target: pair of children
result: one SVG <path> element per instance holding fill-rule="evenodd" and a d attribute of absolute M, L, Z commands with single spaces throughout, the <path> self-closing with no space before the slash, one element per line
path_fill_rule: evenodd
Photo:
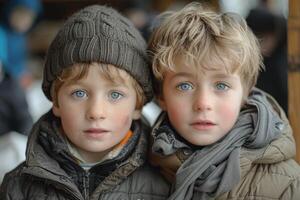
<path fill-rule="evenodd" d="M 6 176 L 0 190 L 0 199 L 181 199 L 296 199 L 299 194 L 299 167 L 292 159 L 295 148 L 288 122 L 283 112 L 273 99 L 259 90 L 252 90 L 255 83 L 261 61 L 256 39 L 240 17 L 230 14 L 217 14 L 202 8 L 198 5 L 192 3 L 182 10 L 166 16 L 155 30 L 149 44 L 149 49 L 152 55 L 155 94 L 160 105 L 164 111 L 158 119 L 152 132 L 152 152 L 149 159 L 154 165 L 159 166 L 169 183 L 146 162 L 148 129 L 139 120 L 142 106 L 152 98 L 151 75 L 148 65 L 144 41 L 130 22 L 110 8 L 99 6 L 90 6 L 74 14 L 65 24 L 59 32 L 49 48 L 45 65 L 43 84 L 43 92 L 53 103 L 53 108 L 38 121 L 32 129 L 27 149 L 27 160 Z"/>

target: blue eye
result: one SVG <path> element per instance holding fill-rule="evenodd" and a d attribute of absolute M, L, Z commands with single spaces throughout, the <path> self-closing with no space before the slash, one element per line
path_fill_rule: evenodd
<path fill-rule="evenodd" d="M 88 95 L 87 94 L 84 90 L 77 90 L 73 92 L 72 95 L 73 96 L 77 98 L 84 98 Z"/>
<path fill-rule="evenodd" d="M 124 95 L 119 92 L 114 91 L 110 93 L 110 98 L 113 100 L 117 100 L 123 97 Z"/>
<path fill-rule="evenodd" d="M 182 91 L 192 90 L 193 88 L 192 84 L 188 83 L 180 83 L 180 84 L 176 86 L 176 88 Z"/>
<path fill-rule="evenodd" d="M 230 88 L 229 87 L 227 84 L 223 83 L 217 83 L 216 85 L 216 89 L 219 90 L 224 91 Z"/>

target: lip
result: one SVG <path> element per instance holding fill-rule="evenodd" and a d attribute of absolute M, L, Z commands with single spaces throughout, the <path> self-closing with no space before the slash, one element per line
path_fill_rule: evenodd
<path fill-rule="evenodd" d="M 196 121 L 190 124 L 194 129 L 202 131 L 209 130 L 213 128 L 213 127 L 217 125 L 211 121 L 207 120 L 199 120 L 197 121 Z"/>
<path fill-rule="evenodd" d="M 99 128 L 92 128 L 84 130 L 84 133 L 90 136 L 95 137 L 107 134 L 109 131 L 105 129 Z"/>

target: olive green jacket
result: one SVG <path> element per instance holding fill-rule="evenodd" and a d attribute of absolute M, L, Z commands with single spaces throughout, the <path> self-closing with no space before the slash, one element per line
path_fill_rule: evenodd
<path fill-rule="evenodd" d="M 132 141 L 125 146 L 125 150 L 112 160 L 97 165 L 93 167 L 88 171 L 83 170 L 77 163 L 73 161 L 68 150 L 66 143 L 57 132 L 56 120 L 50 111 L 40 119 L 34 126 L 29 138 L 26 155 L 26 161 L 21 164 L 15 169 L 6 175 L 0 188 L 0 200 L 7 200 L 101 200 L 136 200 L 140 199 L 149 200 L 163 200 L 167 198 L 169 191 L 169 185 L 159 173 L 146 162 L 147 144 L 147 129 L 138 121 L 133 122 L 132 130 L 134 135 Z"/>
<path fill-rule="evenodd" d="M 286 125 L 280 138 L 277 139 L 267 146 L 263 148 L 255 150 L 243 149 L 240 156 L 241 180 L 237 186 L 229 192 L 217 198 L 218 200 L 231 199 L 239 200 L 237 199 L 278 200 L 276 199 L 284 200 L 296 200 L 300 199 L 300 167 L 293 159 L 295 155 L 296 149 L 292 131 L 284 112 L 278 105 L 276 102 L 272 101 L 275 109 L 280 115 Z"/>

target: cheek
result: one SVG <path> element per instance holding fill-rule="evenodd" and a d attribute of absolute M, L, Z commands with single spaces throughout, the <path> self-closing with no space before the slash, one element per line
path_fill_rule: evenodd
<path fill-rule="evenodd" d="M 136 100 L 135 96 L 132 96 L 132 98 L 129 98 L 121 104 L 111 105 L 110 106 L 110 112 L 113 119 L 114 117 L 113 123 L 115 119 L 116 120 L 120 123 L 125 124 L 131 123 L 132 119 L 133 121 L 134 114 L 136 110 Z"/>
<path fill-rule="evenodd" d="M 130 122 L 131 124 L 131 117 L 127 116 L 125 116 L 121 119 L 120 120 L 121 124 L 128 125 Z"/>
<path fill-rule="evenodd" d="M 130 129 L 132 121 L 132 119 L 131 117 L 127 115 L 128 116 L 121 115 L 123 116 L 120 116 L 116 117 L 111 125 L 115 128 L 113 128 L 115 135 L 115 139 L 120 138 L 118 139 L 122 139 L 125 135 Z"/>
<path fill-rule="evenodd" d="M 236 121 L 239 114 L 240 108 L 241 107 L 235 106 L 231 106 L 234 104 L 223 104 L 223 106 L 221 106 L 219 114 L 222 114 L 222 117 L 225 123 L 226 120 L 226 123 L 230 126 L 232 126 Z"/>
<path fill-rule="evenodd" d="M 168 114 L 169 118 L 173 124 L 179 124 L 180 122 L 184 122 L 182 121 L 187 118 L 186 113 L 187 109 L 187 105 L 186 105 L 185 101 L 179 100 L 180 101 L 176 101 L 176 99 L 169 98 L 171 99 L 166 99 L 166 110 Z"/>
<path fill-rule="evenodd" d="M 78 125 L 79 123 L 78 119 L 79 117 L 80 116 L 74 117 L 74 115 L 75 113 L 64 112 L 60 117 L 62 124 L 64 127 L 65 128 L 70 129 L 68 128 L 75 127 L 77 123 Z"/>
<path fill-rule="evenodd" d="M 130 126 L 132 121 L 132 117 L 130 115 L 126 114 L 122 114 L 122 112 L 119 112 L 121 113 L 115 115 L 113 121 L 112 119 L 113 124 L 114 124 L 120 128 L 124 127 L 128 127 Z"/>
<path fill-rule="evenodd" d="M 187 119 L 181 114 L 183 113 L 177 112 L 173 111 L 175 112 L 168 112 L 167 114 L 170 121 L 170 122 L 175 129 L 179 132 L 181 133 L 182 132 L 182 128 L 184 127 L 186 123 L 185 123 Z"/>

